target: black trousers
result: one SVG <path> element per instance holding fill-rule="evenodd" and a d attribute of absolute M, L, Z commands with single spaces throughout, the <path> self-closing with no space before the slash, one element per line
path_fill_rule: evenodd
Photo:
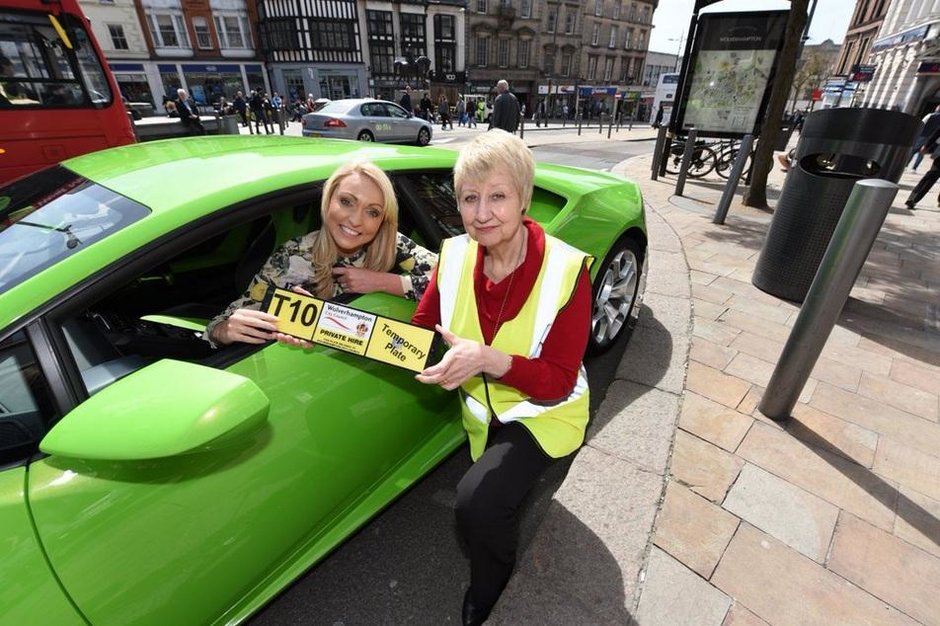
<path fill-rule="evenodd" d="M 471 592 L 474 603 L 480 607 L 491 607 L 496 602 L 509 579 L 515 564 L 517 549 L 520 505 L 539 477 L 555 460 L 544 453 L 528 430 L 516 421 L 491 431 L 486 450 L 461 479 L 457 487 L 456 512 L 457 530 L 468 546 L 471 568 Z"/>
<path fill-rule="evenodd" d="M 912 190 L 905 204 L 913 205 L 920 201 L 931 189 L 940 177 L 940 157 L 933 160 L 931 168 L 927 171 Z"/>

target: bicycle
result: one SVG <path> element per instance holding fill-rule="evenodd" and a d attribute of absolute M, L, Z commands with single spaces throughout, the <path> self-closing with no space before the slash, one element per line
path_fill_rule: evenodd
<path fill-rule="evenodd" d="M 687 173 L 690 178 L 700 178 L 706 175 L 714 168 L 717 156 L 713 149 L 703 141 L 696 141 L 691 157 Z M 680 170 L 685 149 L 686 141 L 682 140 L 672 144 L 666 157 L 666 172 L 673 175 L 678 175 Z"/>
<path fill-rule="evenodd" d="M 731 170 L 740 150 L 740 141 L 733 140 L 720 147 L 717 156 L 714 169 L 719 176 L 725 179 L 729 178 Z M 754 152 L 753 146 L 741 174 L 745 178 L 749 173 L 752 165 Z"/>

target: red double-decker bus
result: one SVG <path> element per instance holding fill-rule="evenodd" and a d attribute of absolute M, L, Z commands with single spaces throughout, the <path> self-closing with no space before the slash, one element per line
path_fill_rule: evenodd
<path fill-rule="evenodd" d="M 0 184 L 73 156 L 105 148 L 135 142 L 135 136 L 115 80 L 76 0 L 4 0 L 0 6 Z"/>

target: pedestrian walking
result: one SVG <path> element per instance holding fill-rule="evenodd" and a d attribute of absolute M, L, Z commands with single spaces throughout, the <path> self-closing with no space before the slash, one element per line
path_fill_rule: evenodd
<path fill-rule="evenodd" d="M 915 159 L 911 170 L 916 172 L 923 158 L 923 154 L 920 149 L 924 146 L 928 137 L 938 128 L 940 128 L 940 104 L 933 111 L 922 118 L 923 126 L 914 143 L 911 156 Z"/>
<path fill-rule="evenodd" d="M 923 176 L 912 190 L 908 198 L 905 202 L 907 208 L 913 210 L 915 206 L 931 189 L 938 179 L 940 179 L 940 147 L 937 142 L 940 140 L 940 125 L 926 139 L 919 151 L 920 155 L 930 154 L 932 159 L 932 166 Z M 938 205 L 940 205 L 940 199 L 938 199 Z"/>
<path fill-rule="evenodd" d="M 449 102 L 446 97 L 446 95 L 442 92 L 439 99 L 438 106 L 438 110 L 442 124 L 441 131 L 448 127 L 453 131 L 453 126 L 450 111 Z"/>
<path fill-rule="evenodd" d="M 509 91 L 509 83 L 505 80 L 498 80 L 496 88 L 498 94 L 495 102 L 491 120 L 488 129 L 499 128 L 510 133 L 515 133 L 520 123 L 520 108 L 519 103 L 515 96 Z"/>
<path fill-rule="evenodd" d="M 249 107 L 254 118 L 254 127 L 253 134 L 260 134 L 260 126 L 263 122 L 267 135 L 272 133 L 265 113 L 265 103 L 266 99 L 261 89 L 252 90 L 252 94 L 249 100 Z"/>
<path fill-rule="evenodd" d="M 243 95 L 242 91 L 238 90 L 236 93 L 233 103 L 234 110 L 241 120 L 243 127 L 250 127 L 248 117 L 248 105 L 246 100 Z"/>
<path fill-rule="evenodd" d="M 411 95 L 412 90 L 410 86 L 406 86 L 403 94 L 399 102 L 400 106 L 406 110 L 409 114 L 413 114 L 414 110 Z"/>
<path fill-rule="evenodd" d="M 462 126 L 467 123 L 466 114 L 466 104 L 462 96 L 458 96 L 456 107 L 456 115 L 458 119 L 458 126 Z"/>

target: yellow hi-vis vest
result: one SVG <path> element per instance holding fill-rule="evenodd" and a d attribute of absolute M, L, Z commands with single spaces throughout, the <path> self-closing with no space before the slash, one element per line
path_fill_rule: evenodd
<path fill-rule="evenodd" d="M 476 461 L 485 449 L 492 412 L 501 423 L 519 421 L 530 431 L 545 453 L 556 459 L 575 451 L 583 443 L 589 412 L 589 397 L 586 373 L 582 363 L 574 388 L 566 397 L 550 402 L 535 401 L 516 389 L 479 375 L 467 380 L 461 387 L 463 425 L 469 435 L 471 458 Z M 536 282 L 518 315 L 500 326 L 491 346 L 505 353 L 537 358 L 558 313 L 572 296 L 587 255 L 559 240 L 546 235 L 544 258 Z M 484 343 L 474 293 L 473 271 L 477 257 L 478 244 L 464 235 L 444 241 L 439 258 L 437 284 L 440 295 L 442 326 L 459 336 Z"/>

